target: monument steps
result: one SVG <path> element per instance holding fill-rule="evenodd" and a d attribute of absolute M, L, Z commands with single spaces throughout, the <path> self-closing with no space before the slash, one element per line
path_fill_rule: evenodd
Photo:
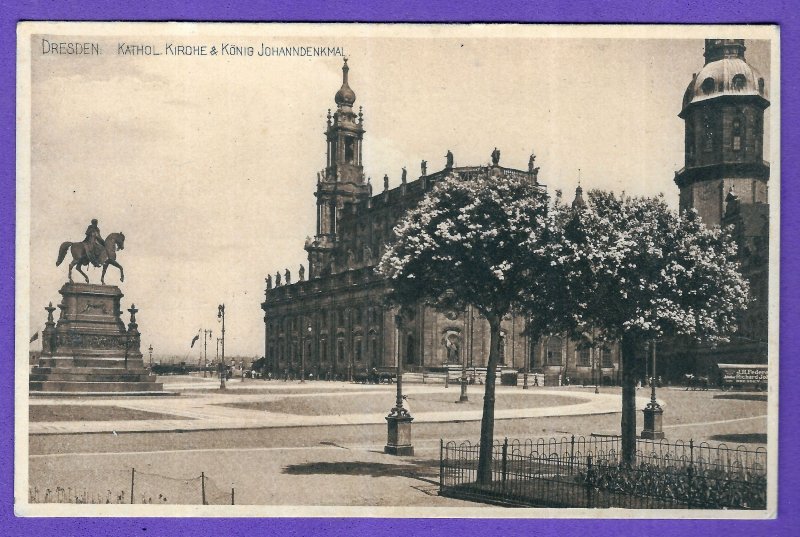
<path fill-rule="evenodd" d="M 140 373 L 128 373 L 124 374 L 111 372 L 105 374 L 79 372 L 61 372 L 55 373 L 33 372 L 30 375 L 29 380 L 33 382 L 53 381 L 78 382 L 155 382 L 155 377 L 146 372 Z"/>
<path fill-rule="evenodd" d="M 29 390 L 39 392 L 72 392 L 76 393 L 87 392 L 119 393 L 134 392 L 146 392 L 161 391 L 164 384 L 157 382 L 93 382 L 81 381 L 77 382 L 63 381 L 35 381 L 31 380 L 29 384 Z"/>
<path fill-rule="evenodd" d="M 126 327 L 120 318 L 122 293 L 118 286 L 66 283 L 59 292 L 63 297 L 59 306 L 60 316 L 56 322 L 53 312 L 57 309 L 50 304 L 46 309 L 49 315 L 42 334 L 42 354 L 36 366 L 30 370 L 29 389 L 32 396 L 73 395 L 142 395 L 146 394 L 167 395 L 161 382 L 145 368 L 140 348 L 141 338 L 135 318 L 136 306 L 129 307 L 130 321 Z"/>

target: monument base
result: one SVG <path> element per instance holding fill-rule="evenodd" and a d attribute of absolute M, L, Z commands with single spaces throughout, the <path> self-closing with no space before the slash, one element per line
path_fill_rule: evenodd
<path fill-rule="evenodd" d="M 644 420 L 644 426 L 640 437 L 644 439 L 659 440 L 665 438 L 665 434 L 662 429 L 662 425 L 663 409 L 659 406 L 654 407 L 650 404 L 643 410 Z"/>
<path fill-rule="evenodd" d="M 387 443 L 384 448 L 384 453 L 393 455 L 404 456 L 413 456 L 414 452 L 414 448 L 411 442 L 411 423 L 414 417 L 408 416 L 386 416 L 388 428 L 388 438 Z"/>
<path fill-rule="evenodd" d="M 72 394 L 77 395 L 149 395 L 163 393 L 163 385 L 145 368 L 140 347 L 140 336 L 135 318 L 136 308 L 130 307 L 131 319 L 127 329 L 121 318 L 120 301 L 123 295 L 117 286 L 67 283 L 61 289 L 60 316 L 56 324 L 52 314 L 56 308 L 48 306 L 48 320 L 42 333 L 42 353 L 37 365 L 32 368 L 29 379 L 29 390 L 32 395 Z"/>

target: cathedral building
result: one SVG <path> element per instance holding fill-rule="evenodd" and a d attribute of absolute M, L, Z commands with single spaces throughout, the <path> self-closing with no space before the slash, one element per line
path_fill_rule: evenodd
<path fill-rule="evenodd" d="M 489 324 L 473 310 L 444 312 L 420 305 L 405 315 L 398 331 L 395 326 L 395 311 L 386 305 L 387 282 L 374 270 L 395 227 L 407 210 L 415 206 L 436 183 L 451 173 L 467 178 L 488 173 L 522 178 L 541 186 L 533 154 L 526 171 L 499 166 L 499 152 L 492 157 L 492 165 L 456 167 L 448 150 L 444 168 L 429 174 L 424 160 L 418 177 L 410 181 L 404 168 L 400 185 L 390 189 L 388 177 L 384 176 L 381 191 L 375 192 L 371 179 L 365 177 L 363 166 L 365 123 L 361 109 L 354 111 L 356 96 L 349 84 L 349 68 L 345 59 L 341 88 L 335 94 L 336 111 L 328 112 L 326 129 L 327 159 L 316 179 L 316 230 L 313 238 L 307 237 L 308 273 L 301 267 L 296 281 L 292 281 L 290 270 L 268 277 L 264 303 L 265 349 L 266 362 L 276 376 L 293 375 L 346 379 L 361 376 L 376 368 L 394 366 L 399 353 L 407 370 L 418 371 L 465 365 L 470 368 L 484 368 L 489 354 Z M 568 376 L 574 381 L 611 383 L 618 380 L 618 349 L 578 349 L 574 342 L 555 336 L 531 342 L 525 334 L 525 318 L 512 314 L 502 322 L 501 367 L 521 371 L 525 368 L 544 374 L 547 384 L 559 383 Z"/>
<path fill-rule="evenodd" d="M 715 364 L 724 363 L 743 364 L 766 364 L 768 331 L 768 247 L 769 217 L 768 184 L 771 166 L 763 159 L 764 113 L 769 104 L 765 81 L 745 59 L 746 46 L 743 39 L 705 39 L 705 65 L 692 79 L 686 90 L 679 116 L 685 122 L 685 166 L 674 175 L 680 194 L 680 210 L 695 208 L 707 226 L 732 226 L 742 272 L 750 283 L 751 303 L 739 322 L 739 329 L 729 344 L 712 349 L 701 349 L 696 356 L 685 356 L 684 369 L 705 373 Z"/>

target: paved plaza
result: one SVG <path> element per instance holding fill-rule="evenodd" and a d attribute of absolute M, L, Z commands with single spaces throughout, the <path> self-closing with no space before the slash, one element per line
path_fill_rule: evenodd
<path fill-rule="evenodd" d="M 230 489 L 235 489 L 236 503 L 256 505 L 385 506 L 478 506 L 467 502 L 438 497 L 439 439 L 476 441 L 479 435 L 483 386 L 469 386 L 470 403 L 458 405 L 459 385 L 409 384 L 404 386 L 413 415 L 414 457 L 394 457 L 382 453 L 386 438 L 385 416 L 394 403 L 395 385 L 365 385 L 340 382 L 292 382 L 232 379 L 223 393 L 216 378 L 166 377 L 165 389 L 179 393 L 173 397 L 116 397 L 32 398 L 30 402 L 30 490 L 42 499 L 43 490 L 61 488 L 84 492 L 94 499 L 114 499 L 130 488 L 131 468 L 137 469 L 137 502 L 201 503 L 198 479 L 202 471 L 207 479 L 207 502 L 230 503 Z M 596 394 L 593 387 L 497 387 L 496 437 L 522 438 L 619 433 L 620 388 L 604 387 Z M 664 424 L 668 440 L 690 440 L 758 447 L 766 445 L 767 409 L 766 394 L 695 391 L 664 387 L 657 394 L 665 410 Z M 637 408 L 642 408 L 649 399 L 649 389 L 637 392 Z"/>

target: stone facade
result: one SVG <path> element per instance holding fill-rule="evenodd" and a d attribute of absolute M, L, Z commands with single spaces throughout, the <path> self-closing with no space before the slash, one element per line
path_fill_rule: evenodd
<path fill-rule="evenodd" d="M 287 282 L 285 271 L 282 280 L 269 278 L 262 308 L 265 313 L 265 355 L 274 375 L 296 377 L 302 372 L 315 378 L 352 378 L 365 375 L 374 368 L 395 366 L 399 347 L 405 369 L 416 370 L 457 366 L 465 362 L 468 367 L 485 368 L 489 347 L 489 323 L 472 311 L 442 312 L 421 305 L 404 317 L 401 330 L 395 330 L 395 311 L 385 306 L 386 283 L 374 270 L 399 219 L 448 173 L 468 177 L 489 172 L 486 166 L 454 167 L 450 155 L 443 170 L 427 173 L 427 162 L 422 162 L 419 175 L 410 181 L 404 168 L 400 186 L 389 189 L 387 176 L 383 178 L 381 192 L 373 192 L 373 181 L 363 175 L 362 155 L 365 127 L 363 112 L 354 113 L 355 94 L 349 86 L 349 68 L 345 61 L 342 86 L 335 96 L 337 111 L 328 113 L 326 134 L 327 159 L 325 168 L 317 174 L 316 207 L 317 221 L 315 237 L 306 239 L 305 246 L 308 256 L 308 280 L 301 270 L 299 281 Z M 574 380 L 615 382 L 618 378 L 618 349 L 612 347 L 601 362 L 600 351 L 593 351 L 588 359 L 564 338 L 550 338 L 531 344 L 525 333 L 525 318 L 512 314 L 502 322 L 501 366 L 522 371 L 525 367 L 544 373 L 548 383 L 556 383 L 567 376 Z M 502 167 L 497 163 L 492 165 L 492 173 L 520 177 L 538 184 L 538 169 L 531 164 L 528 171 Z"/>

